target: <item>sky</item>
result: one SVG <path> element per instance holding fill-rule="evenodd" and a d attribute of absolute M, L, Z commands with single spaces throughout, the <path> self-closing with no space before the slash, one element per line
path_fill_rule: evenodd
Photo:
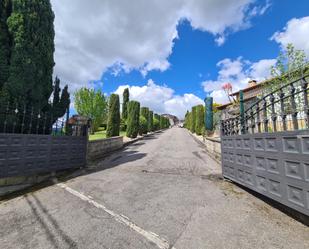
<path fill-rule="evenodd" d="M 159 114 L 168 113 L 183 118 L 185 113 L 194 105 L 202 104 L 206 96 L 212 96 L 215 102 L 223 104 L 228 102 L 221 85 L 229 81 L 235 91 L 245 87 L 250 79 L 261 81 L 269 77 L 270 67 L 274 64 L 279 53 L 288 43 L 293 43 L 297 49 L 302 49 L 309 57 L 309 0 L 168 0 L 94 0 L 90 1 L 78 0 L 51 0 L 55 16 L 56 45 L 54 74 L 60 77 L 63 83 L 69 84 L 69 89 L 72 94 L 81 87 L 87 87 L 102 91 L 106 94 L 117 93 L 121 96 L 124 89 L 129 87 L 131 99 L 140 101 L 142 106 L 147 106 Z M 74 97 L 72 107 L 74 110 Z"/>

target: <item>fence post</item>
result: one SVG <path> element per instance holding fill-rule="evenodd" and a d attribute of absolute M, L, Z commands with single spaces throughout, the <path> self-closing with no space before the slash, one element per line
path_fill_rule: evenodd
<path fill-rule="evenodd" d="M 211 97 L 207 97 L 205 100 L 205 129 L 209 131 L 212 131 L 213 129 L 213 98 Z"/>
<path fill-rule="evenodd" d="M 240 118 L 241 130 L 241 134 L 245 134 L 246 130 L 245 123 L 244 108 L 244 98 L 242 89 L 239 93 L 240 103 Z"/>

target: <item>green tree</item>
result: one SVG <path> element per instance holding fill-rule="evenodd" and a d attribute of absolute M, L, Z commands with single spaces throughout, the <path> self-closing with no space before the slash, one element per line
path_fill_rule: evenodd
<path fill-rule="evenodd" d="M 11 1 L 9 0 L 1 0 L 0 5 L 0 92 L 5 82 L 6 84 L 9 76 L 10 49 L 11 44 L 11 40 L 10 35 L 9 33 L 7 23 L 7 19 L 11 14 L 12 9 L 11 8 Z"/>
<path fill-rule="evenodd" d="M 91 129 L 92 132 L 95 132 L 106 118 L 107 112 L 107 103 L 106 99 L 104 95 L 100 90 L 96 91 L 92 89 L 83 88 L 74 93 L 75 99 L 75 101 L 74 105 L 76 110 L 79 115 L 85 116 L 90 118 L 92 126 Z"/>
<path fill-rule="evenodd" d="M 197 106 L 196 107 L 196 111 L 195 109 L 196 114 L 195 131 L 197 135 L 202 135 L 205 129 L 205 109 L 203 105 L 199 105 Z"/>
<path fill-rule="evenodd" d="M 140 120 L 141 132 L 144 132 L 141 134 L 147 134 L 148 130 L 149 113 L 149 108 L 145 107 L 142 107 L 140 111 L 140 116 L 144 118 L 144 119 L 139 118 L 141 119 Z M 146 122 L 146 125 L 143 124 L 145 118 Z"/>
<path fill-rule="evenodd" d="M 108 116 L 107 126 L 106 137 L 110 137 L 119 136 L 120 132 L 120 108 L 119 95 L 115 94 L 111 94 L 109 101 Z"/>
<path fill-rule="evenodd" d="M 127 133 L 126 131 L 127 137 L 133 138 L 136 138 L 138 134 L 139 130 L 140 111 L 140 103 L 136 101 L 129 101 L 128 104 L 127 108 L 128 112 L 127 123 Z"/>
<path fill-rule="evenodd" d="M 167 117 L 161 116 L 160 119 L 160 129 L 165 129 L 169 127 L 170 125 L 169 119 Z"/>
<path fill-rule="evenodd" d="M 51 112 L 54 118 L 53 122 L 55 122 L 58 118 L 63 116 L 69 107 L 70 105 L 70 95 L 68 91 L 68 86 L 66 85 L 61 92 L 60 84 L 60 80 L 57 76 L 56 78 L 53 87 L 53 102 L 46 107 L 45 110 L 47 112 Z"/>
<path fill-rule="evenodd" d="M 139 124 L 139 134 L 142 135 L 147 134 L 148 130 L 148 123 L 146 118 L 144 118 L 146 117 L 141 115 L 140 117 Z"/>
<path fill-rule="evenodd" d="M 190 129 L 191 125 L 190 122 L 191 116 L 190 118 L 191 113 L 188 111 L 187 111 L 185 116 L 184 127 L 188 129 Z"/>
<path fill-rule="evenodd" d="M 148 120 L 148 132 L 154 131 L 153 120 L 154 118 L 153 111 L 149 111 Z"/>
<path fill-rule="evenodd" d="M 8 81 L 6 87 L 10 95 L 13 99 L 28 103 L 34 106 L 46 106 L 53 90 L 52 83 L 52 79 L 54 63 L 54 34 L 55 36 L 53 21 L 54 23 L 54 14 L 51 7 L 50 1 L 46 0 L 31 0 L 27 1 L 19 0 L 13 0 L 12 11 L 11 15 L 7 18 L 8 29 L 12 38 L 10 56 L 10 64 Z"/>
<path fill-rule="evenodd" d="M 192 108 L 192 109 L 190 117 L 191 118 L 190 121 L 190 131 L 193 133 L 195 133 L 196 119 L 196 106 L 195 106 L 193 107 Z"/>
<path fill-rule="evenodd" d="M 125 121 L 127 118 L 128 114 L 127 107 L 129 100 L 129 90 L 130 89 L 126 88 L 123 93 L 123 97 L 122 112 L 122 117 Z"/>
<path fill-rule="evenodd" d="M 294 48 L 293 44 L 289 43 L 280 53 L 274 66 L 271 67 L 271 72 L 272 80 L 267 85 L 265 94 L 269 93 L 288 83 L 288 82 L 300 77 L 301 77 L 303 71 L 308 63 L 305 52 L 302 50 L 298 50 Z"/>
<path fill-rule="evenodd" d="M 155 131 L 161 130 L 160 129 L 160 116 L 158 114 L 154 114 L 153 121 L 154 132 Z"/>
<path fill-rule="evenodd" d="M 147 119 L 145 120 L 148 120 L 149 112 L 149 108 L 145 107 L 141 107 L 141 116 L 143 116 Z"/>

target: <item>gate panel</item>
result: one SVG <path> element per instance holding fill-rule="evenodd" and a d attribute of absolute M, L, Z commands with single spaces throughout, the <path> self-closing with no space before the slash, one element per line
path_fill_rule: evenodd
<path fill-rule="evenodd" d="M 0 178 L 32 175 L 67 169 L 79 168 L 86 165 L 87 136 L 62 136 L 44 135 L 22 134 L 0 134 Z"/>
<path fill-rule="evenodd" d="M 309 131 L 289 131 L 286 132 L 250 134 L 229 136 L 222 136 L 222 164 L 223 176 L 290 207 L 303 213 L 309 215 Z"/>

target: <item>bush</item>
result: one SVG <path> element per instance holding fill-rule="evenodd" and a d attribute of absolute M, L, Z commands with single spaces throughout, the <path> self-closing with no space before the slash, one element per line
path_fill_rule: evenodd
<path fill-rule="evenodd" d="M 149 112 L 149 108 L 145 107 L 143 107 L 142 106 L 140 115 L 144 117 L 146 117 L 144 118 L 148 121 Z"/>
<path fill-rule="evenodd" d="M 153 120 L 153 111 L 149 111 L 148 120 L 148 132 L 154 131 Z"/>
<path fill-rule="evenodd" d="M 127 119 L 127 128 L 126 133 L 127 137 L 134 138 L 136 138 L 138 134 L 139 130 L 140 109 L 140 103 L 136 101 L 129 101 L 127 107 L 128 114 Z"/>
<path fill-rule="evenodd" d="M 120 125 L 120 131 L 124 132 L 124 130 L 125 132 L 127 127 L 125 119 L 121 118 Z"/>
<path fill-rule="evenodd" d="M 169 119 L 163 116 L 161 116 L 160 121 L 160 128 L 163 129 L 169 128 L 170 124 Z"/>
<path fill-rule="evenodd" d="M 110 137 L 119 136 L 120 126 L 120 108 L 119 95 L 115 94 L 113 94 L 110 96 L 109 103 L 107 128 L 106 137 Z"/>
<path fill-rule="evenodd" d="M 202 135 L 205 128 L 205 115 L 204 106 L 202 105 L 198 105 L 195 110 L 196 118 L 195 127 L 195 131 L 197 135 Z"/>
<path fill-rule="evenodd" d="M 124 120 L 125 121 L 126 121 L 128 114 L 127 106 L 129 101 L 129 90 L 130 89 L 126 88 L 123 93 L 123 98 L 122 113 L 122 117 Z"/>
<path fill-rule="evenodd" d="M 148 124 L 147 120 L 144 116 L 140 116 L 139 129 L 139 134 L 142 135 L 147 134 L 148 130 Z"/>
<path fill-rule="evenodd" d="M 154 118 L 153 123 L 154 131 L 156 131 L 160 130 L 160 121 L 158 119 Z"/>
<path fill-rule="evenodd" d="M 192 106 L 192 111 L 190 117 L 190 131 L 193 133 L 195 133 L 196 117 L 196 106 L 194 106 L 193 108 Z"/>

